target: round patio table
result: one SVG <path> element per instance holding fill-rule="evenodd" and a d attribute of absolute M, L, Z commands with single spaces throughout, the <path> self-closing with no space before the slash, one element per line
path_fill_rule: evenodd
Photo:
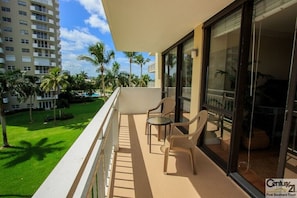
<path fill-rule="evenodd" d="M 167 117 L 160 116 L 158 117 L 154 117 L 147 119 L 147 122 L 149 126 L 148 140 L 149 146 L 149 151 L 151 154 L 151 126 L 154 125 L 158 126 L 158 130 L 160 130 L 159 126 L 165 126 L 165 132 L 164 141 L 165 143 L 166 135 L 166 131 L 167 125 L 171 126 L 172 121 L 171 119 Z M 158 135 L 159 133 L 161 131 L 158 131 Z M 170 129 L 169 130 L 170 132 Z"/>

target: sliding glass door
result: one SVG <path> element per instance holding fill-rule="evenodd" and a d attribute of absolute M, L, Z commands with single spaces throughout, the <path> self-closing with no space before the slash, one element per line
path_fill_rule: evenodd
<path fill-rule="evenodd" d="M 175 47 L 167 53 L 164 57 L 164 64 L 165 62 L 163 69 L 164 70 L 163 74 L 163 86 L 164 84 L 163 93 L 164 97 L 175 97 L 176 93 L 176 89 L 177 67 L 177 48 Z"/>
<path fill-rule="evenodd" d="M 232 132 L 234 104 L 235 89 L 239 59 L 241 16 L 242 10 L 240 9 L 219 21 L 210 28 L 209 52 L 206 82 L 207 88 L 206 86 L 205 106 L 209 112 L 209 118 L 206 132 L 204 136 L 204 144 L 209 151 L 213 152 L 226 166 L 229 159 L 230 143 Z"/>
<path fill-rule="evenodd" d="M 192 75 L 192 69 L 193 61 L 191 56 L 191 52 L 193 49 L 194 41 L 193 37 L 194 33 L 191 32 L 177 43 L 162 54 L 163 60 L 163 77 L 162 75 L 163 83 L 163 97 L 174 97 L 176 101 L 175 121 L 181 122 L 189 120 L 191 99 Z"/>
<path fill-rule="evenodd" d="M 297 18 L 296 18 L 293 47 L 291 63 L 289 90 L 287 103 L 286 110 L 286 115 L 285 119 L 284 132 L 282 138 L 282 142 L 281 155 L 280 161 L 284 163 L 279 164 L 278 171 L 278 175 L 287 178 L 297 178 L 297 48 L 296 50 L 297 44 Z"/>
<path fill-rule="evenodd" d="M 180 87 L 177 98 L 178 98 L 179 113 L 178 120 L 178 121 L 182 122 L 187 121 L 189 120 L 190 112 L 191 97 L 192 77 L 192 67 L 193 61 L 191 56 L 191 52 L 193 48 L 193 38 L 192 38 L 183 43 L 182 50 L 182 61 L 181 66 L 179 71 L 180 75 L 179 81 Z"/>
<path fill-rule="evenodd" d="M 245 91 L 245 96 L 243 129 L 238 160 L 238 173 L 260 191 L 265 194 L 265 179 L 270 178 L 283 177 L 284 166 L 280 167 L 288 159 L 291 163 L 285 165 L 296 164 L 296 156 L 294 161 L 294 153 L 296 137 L 293 138 L 296 133 L 296 114 L 293 109 L 294 107 L 293 103 L 286 107 L 286 103 L 288 96 L 288 86 L 290 81 L 296 83 L 296 73 L 290 75 L 290 70 L 295 67 L 292 61 L 295 57 L 294 47 L 296 41 L 294 40 L 297 4 L 282 9 L 279 3 L 277 7 L 273 7 L 277 1 L 256 1 L 254 7 L 253 29 L 251 43 L 250 58 L 248 72 L 247 87 Z M 291 113 L 288 129 L 283 128 L 286 111 Z M 291 97 L 296 98 L 296 88 L 292 88 Z M 292 176 L 292 169 L 286 168 L 286 173 Z M 295 169 L 295 178 L 296 176 L 296 167 Z"/>

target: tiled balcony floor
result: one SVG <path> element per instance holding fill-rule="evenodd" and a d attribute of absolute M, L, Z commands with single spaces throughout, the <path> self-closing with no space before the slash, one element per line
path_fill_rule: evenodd
<path fill-rule="evenodd" d="M 232 198 L 245 197 L 249 197 L 244 191 L 237 186 L 231 178 L 227 177 L 225 173 L 219 168 L 202 152 L 197 148 L 196 154 L 197 160 L 197 175 L 193 175 L 190 165 L 188 156 L 181 154 L 169 157 L 168 168 L 168 175 L 163 175 L 163 155 L 160 150 L 163 141 L 158 142 L 157 137 L 157 132 L 156 128 L 152 127 L 152 153 L 149 153 L 149 147 L 147 143 L 147 137 L 145 134 L 145 125 L 146 115 L 121 115 L 120 141 L 120 149 L 116 154 L 116 160 L 114 165 L 114 169 L 112 187 L 110 197 L 125 197 L 148 198 L 152 197 L 157 198 L 178 198 L 182 197 L 189 198 L 197 198 L 201 197 L 205 198 L 220 197 Z"/>

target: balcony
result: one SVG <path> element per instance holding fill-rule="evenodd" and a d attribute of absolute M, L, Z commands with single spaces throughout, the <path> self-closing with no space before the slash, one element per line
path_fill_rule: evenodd
<path fill-rule="evenodd" d="M 157 88 L 122 88 L 116 90 L 109 98 L 83 132 L 34 195 L 33 197 L 152 197 L 248 197 L 248 195 L 243 191 L 218 167 L 203 153 L 197 148 L 196 153 L 198 174 L 193 176 L 188 157 L 184 155 L 169 156 L 168 176 L 163 174 L 163 155 L 159 149 L 163 142 L 158 142 L 155 128 L 153 128 L 152 147 L 152 153 L 149 153 L 149 149 L 145 132 L 146 111 L 158 103 L 161 96 L 161 89 Z"/>
<path fill-rule="evenodd" d="M 43 100 L 49 100 L 58 99 L 58 96 L 56 95 L 54 96 L 36 96 L 36 100 L 40 101 Z"/>

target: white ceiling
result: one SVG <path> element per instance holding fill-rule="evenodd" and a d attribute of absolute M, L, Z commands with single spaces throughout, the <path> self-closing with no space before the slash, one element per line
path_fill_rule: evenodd
<path fill-rule="evenodd" d="M 150 52 L 154 53 L 163 51 L 172 45 L 187 34 L 191 32 L 194 28 L 201 24 L 235 0 L 153 0 L 102 0 L 105 11 L 111 32 L 115 46 L 118 51 L 127 51 Z"/>

